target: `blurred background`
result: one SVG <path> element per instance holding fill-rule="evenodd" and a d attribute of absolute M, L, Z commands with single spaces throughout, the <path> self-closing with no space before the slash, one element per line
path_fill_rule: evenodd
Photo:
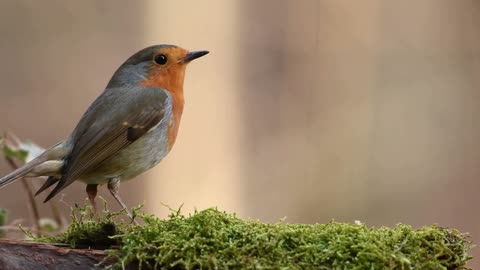
<path fill-rule="evenodd" d="M 85 110 L 103 89 L 117 67 L 127 58 L 140 49 L 153 44 L 170 43 L 190 49 L 208 49 L 211 53 L 188 66 L 185 85 L 186 105 L 176 145 L 168 157 L 158 166 L 135 180 L 122 184 L 121 193 L 129 206 L 145 203 L 145 210 L 164 217 L 170 212 L 161 202 L 177 209 L 182 203 L 185 212 L 215 206 L 243 217 L 272 222 L 287 216 L 287 222 L 320 223 L 333 219 L 348 222 L 358 220 L 374 226 L 404 223 L 417 227 L 436 223 L 471 233 L 475 241 L 480 234 L 478 209 L 480 182 L 480 46 L 480 1 L 423 0 L 414 2 L 387 0 L 350 1 L 346 0 L 185 1 L 62 1 L 0 0 L 0 83 L 0 130 L 7 130 L 47 147 L 67 137 Z M 11 219 L 28 217 L 27 197 L 19 182 L 0 190 L 0 207 L 10 209 Z M 83 183 L 75 183 L 65 191 L 60 207 L 65 214 L 69 213 L 69 207 L 86 199 Z M 100 193 L 114 210 L 119 208 L 103 187 Z M 4 160 L 0 160 L 0 175 L 11 170 Z M 50 216 L 49 208 L 42 205 L 42 216 Z M 471 267 L 479 266 L 480 259 L 475 259 Z"/>

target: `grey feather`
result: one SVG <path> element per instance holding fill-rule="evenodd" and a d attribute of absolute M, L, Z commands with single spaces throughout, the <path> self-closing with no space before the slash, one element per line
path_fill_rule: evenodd
<path fill-rule="evenodd" d="M 160 123 L 164 119 L 167 106 L 171 103 L 171 99 L 167 91 L 157 88 L 136 86 L 132 87 L 109 88 L 104 91 L 91 106 L 84 115 L 70 137 L 67 142 L 72 143 L 72 152 L 66 157 L 61 178 L 54 190 L 47 196 L 46 202 L 74 181 L 105 163 L 108 165 L 108 159 L 140 138 Z M 129 167 L 126 163 L 124 167 Z"/>

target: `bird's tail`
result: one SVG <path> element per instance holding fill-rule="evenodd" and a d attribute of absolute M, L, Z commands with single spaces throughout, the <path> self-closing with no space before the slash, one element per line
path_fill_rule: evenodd
<path fill-rule="evenodd" d="M 28 174 L 30 172 L 38 165 L 39 165 L 48 160 L 47 155 L 43 154 L 38 157 L 25 164 L 19 168 L 8 174 L 0 179 L 0 188 L 1 188 Z"/>
<path fill-rule="evenodd" d="M 61 158 L 65 156 L 65 148 L 63 147 L 63 143 L 60 143 L 45 151 L 40 155 L 7 175 L 1 178 L 0 179 L 0 188 L 5 186 L 24 176 L 43 176 L 41 175 L 49 176 L 56 175 L 60 172 L 62 165 Z"/>

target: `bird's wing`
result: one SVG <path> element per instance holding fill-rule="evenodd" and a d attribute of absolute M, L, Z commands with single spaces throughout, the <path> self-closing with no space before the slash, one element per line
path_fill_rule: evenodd
<path fill-rule="evenodd" d="M 58 183 L 44 201 L 49 200 L 77 179 L 84 173 L 95 169 L 104 161 L 141 137 L 163 120 L 167 112 L 171 107 L 171 97 L 165 90 L 158 88 L 135 87 L 133 88 L 116 88 L 108 89 L 97 98 L 84 115 L 70 137 L 73 144 L 71 154 L 67 156 L 65 164 L 62 170 L 62 176 Z"/>

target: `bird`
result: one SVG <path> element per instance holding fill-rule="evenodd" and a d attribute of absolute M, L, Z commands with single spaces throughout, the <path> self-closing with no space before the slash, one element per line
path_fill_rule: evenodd
<path fill-rule="evenodd" d="M 205 50 L 189 51 L 178 46 L 162 44 L 147 47 L 137 52 L 127 59 L 114 73 L 104 90 L 87 109 L 67 139 L 54 145 L 32 160 L 0 179 L 0 189 L 20 178 L 43 176 L 48 177 L 35 195 L 40 194 L 51 186 L 55 185 L 43 202 L 47 202 L 75 181 L 79 180 L 86 183 L 86 192 L 88 198 L 96 213 L 95 200 L 98 186 L 106 184 L 111 194 L 128 215 L 133 216 L 121 198 L 119 192 L 120 182 L 132 179 L 157 165 L 170 151 L 175 143 L 184 106 L 184 79 L 186 67 L 191 61 L 210 53 Z"/>

